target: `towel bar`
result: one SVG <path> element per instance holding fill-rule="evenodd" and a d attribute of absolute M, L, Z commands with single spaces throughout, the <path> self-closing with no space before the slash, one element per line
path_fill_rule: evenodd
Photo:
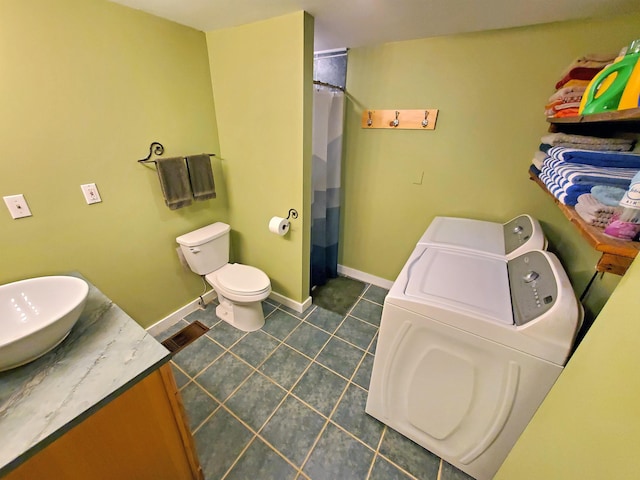
<path fill-rule="evenodd" d="M 147 157 L 136 161 L 142 163 L 147 163 L 151 162 L 156 163 L 156 160 L 151 160 L 151 156 L 154 154 L 160 157 L 164 152 L 164 148 L 162 144 L 158 142 L 152 142 L 149 149 L 149 153 Z M 207 155 L 212 156 L 217 156 L 212 153 L 208 153 Z"/>

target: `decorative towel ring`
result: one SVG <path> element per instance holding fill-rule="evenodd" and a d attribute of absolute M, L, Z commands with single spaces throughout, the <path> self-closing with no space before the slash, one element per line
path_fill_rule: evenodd
<path fill-rule="evenodd" d="M 288 220 L 289 218 L 293 218 L 294 219 L 298 218 L 298 212 L 294 209 L 293 208 L 289 210 L 288 215 L 286 218 Z"/>

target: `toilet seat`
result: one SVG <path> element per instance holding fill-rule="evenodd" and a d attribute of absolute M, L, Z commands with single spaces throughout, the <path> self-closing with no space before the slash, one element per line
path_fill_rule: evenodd
<path fill-rule="evenodd" d="M 264 299 L 270 293 L 271 289 L 270 281 L 267 275 L 258 268 L 246 265 L 238 264 L 228 264 L 204 277 L 223 296 L 235 301 L 254 301 Z"/>

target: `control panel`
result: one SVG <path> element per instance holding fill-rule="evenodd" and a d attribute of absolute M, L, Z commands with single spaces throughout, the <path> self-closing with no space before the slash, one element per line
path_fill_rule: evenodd
<path fill-rule="evenodd" d="M 503 225 L 503 229 L 505 245 L 505 254 L 509 254 L 527 242 L 531 237 L 533 233 L 533 225 L 529 217 L 525 215 L 521 215 Z"/>
<path fill-rule="evenodd" d="M 555 276 L 549 262 L 543 253 L 538 251 L 531 252 L 521 255 L 509 261 L 507 265 L 508 269 L 514 320 L 517 326 L 523 325 L 550 310 L 553 306 L 557 298 L 557 284 Z"/>

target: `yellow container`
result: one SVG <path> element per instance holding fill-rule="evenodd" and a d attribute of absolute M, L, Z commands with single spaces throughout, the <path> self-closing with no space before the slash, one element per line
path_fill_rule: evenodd
<path fill-rule="evenodd" d="M 619 103 L 618 110 L 636 108 L 640 108 L 640 61 L 635 66 L 625 88 Z"/>

